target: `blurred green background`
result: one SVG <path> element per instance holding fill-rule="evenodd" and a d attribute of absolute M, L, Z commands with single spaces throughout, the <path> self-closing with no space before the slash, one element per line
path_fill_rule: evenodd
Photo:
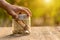
<path fill-rule="evenodd" d="M 60 24 L 60 0 L 5 0 L 8 2 L 15 5 L 23 6 L 28 8 L 32 11 L 32 15 L 31 22 L 32 26 L 59 26 Z M 12 22 L 12 17 L 10 15 L 9 16 L 5 10 L 0 8 L 0 26 L 11 26 Z"/>

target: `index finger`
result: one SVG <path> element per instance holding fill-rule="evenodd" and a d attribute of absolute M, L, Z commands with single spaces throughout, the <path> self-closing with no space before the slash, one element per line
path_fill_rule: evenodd
<path fill-rule="evenodd" d="M 28 16 L 32 16 L 32 13 L 30 9 L 24 7 L 25 11 L 28 15 Z"/>

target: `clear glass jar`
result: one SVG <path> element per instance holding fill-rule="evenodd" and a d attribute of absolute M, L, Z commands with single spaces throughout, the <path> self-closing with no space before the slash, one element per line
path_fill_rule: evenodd
<path fill-rule="evenodd" d="M 30 28 L 31 27 L 31 18 L 29 16 L 27 16 L 27 14 L 18 14 L 18 18 L 20 19 L 16 21 L 15 19 L 12 20 L 12 28 L 13 28 L 13 32 L 14 34 L 18 34 L 18 33 L 24 33 L 24 31 L 28 32 L 28 31 L 31 32 L 31 28 Z M 23 29 L 26 28 L 26 30 Z M 26 26 L 27 25 L 27 26 Z M 27 30 L 27 31 L 26 31 Z"/>

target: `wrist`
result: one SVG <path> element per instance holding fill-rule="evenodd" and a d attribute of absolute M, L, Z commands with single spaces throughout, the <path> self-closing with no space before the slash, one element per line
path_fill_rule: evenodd
<path fill-rule="evenodd" d="M 4 0 L 0 0 L 0 7 L 6 9 L 11 7 L 11 4 L 10 4 Z"/>
<path fill-rule="evenodd" d="M 4 1 L 5 0 L 0 0 L 0 1 Z"/>

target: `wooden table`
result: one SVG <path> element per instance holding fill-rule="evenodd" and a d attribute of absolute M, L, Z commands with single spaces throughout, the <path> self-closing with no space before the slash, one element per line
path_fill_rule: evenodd
<path fill-rule="evenodd" d="M 40 26 L 42 27 L 32 27 L 32 31 L 30 35 L 20 35 L 22 34 L 18 35 L 18 34 L 14 36 L 11 36 L 12 32 L 12 27 L 0 27 L 0 40 L 60 40 L 60 27 L 52 27 L 44 26 L 46 27 Z"/>

